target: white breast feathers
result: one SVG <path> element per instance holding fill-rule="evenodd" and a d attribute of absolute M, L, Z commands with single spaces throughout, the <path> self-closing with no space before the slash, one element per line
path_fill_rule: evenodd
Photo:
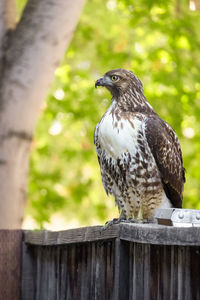
<path fill-rule="evenodd" d="M 138 132 L 142 130 L 142 124 L 141 120 L 137 119 L 137 117 L 131 120 L 130 119 L 121 117 L 120 120 L 113 112 L 112 114 L 112 109 L 115 104 L 114 102 L 110 107 L 103 117 L 99 124 L 99 132 L 98 137 L 101 148 L 105 150 L 110 156 L 116 159 L 123 153 L 128 151 L 129 153 L 134 154 L 136 150 L 135 148 L 137 143 Z"/>

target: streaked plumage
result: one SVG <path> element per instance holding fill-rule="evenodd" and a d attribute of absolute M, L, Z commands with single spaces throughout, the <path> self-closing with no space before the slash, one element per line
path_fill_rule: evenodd
<path fill-rule="evenodd" d="M 112 93 L 112 102 L 109 108 L 95 128 L 94 142 L 101 170 L 102 181 L 107 194 L 115 195 L 115 201 L 124 216 L 145 219 L 152 219 L 156 208 L 161 207 L 165 208 L 170 207 L 182 207 L 182 197 L 183 187 L 185 180 L 181 149 L 177 136 L 171 127 L 157 115 L 146 99 L 143 93 L 142 83 L 132 72 L 122 69 L 118 69 L 107 72 L 103 77 L 96 81 L 95 86 L 104 86 Z"/>

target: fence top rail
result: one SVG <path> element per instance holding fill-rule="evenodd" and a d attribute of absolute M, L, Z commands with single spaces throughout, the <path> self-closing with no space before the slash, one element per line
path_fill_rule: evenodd
<path fill-rule="evenodd" d="M 141 243 L 163 245 L 200 246 L 200 227 L 174 227 L 155 224 L 125 224 L 121 223 L 123 224 L 114 225 L 103 231 L 101 226 L 85 227 L 55 232 L 53 231 L 48 231 L 44 230 L 40 231 L 24 231 L 24 237 L 25 243 L 34 245 L 43 246 L 48 246 L 59 245 L 97 241 L 109 240 L 117 238 L 128 241 Z"/>

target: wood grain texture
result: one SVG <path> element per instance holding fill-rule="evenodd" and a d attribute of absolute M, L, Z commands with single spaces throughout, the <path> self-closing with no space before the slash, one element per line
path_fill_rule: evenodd
<path fill-rule="evenodd" d="M 114 276 L 114 241 L 107 241 L 105 242 L 67 245 L 59 246 L 32 246 L 25 250 L 29 251 L 29 256 L 32 257 L 32 263 L 31 267 L 32 273 L 27 272 L 27 266 L 30 271 L 30 263 L 28 267 L 25 261 L 23 265 L 23 287 L 22 300 L 65 300 L 78 299 L 82 300 L 97 299 L 113 299 Z M 29 289 L 29 285 L 31 282 L 31 289 Z"/>
<path fill-rule="evenodd" d="M 37 232 L 31 231 L 25 232 L 25 239 L 23 249 L 23 270 L 22 287 L 23 295 L 22 300 L 112 300 L 200 300 L 200 228 L 196 227 L 185 228 L 164 226 L 155 224 L 118 224 L 103 231 L 101 226 L 81 228 L 57 232 L 41 231 Z"/>
<path fill-rule="evenodd" d="M 176 299 L 187 300 L 200 299 L 200 278 L 196 271 L 199 266 L 200 261 L 200 257 L 198 253 L 200 248 L 196 247 L 168 246 L 162 246 L 132 243 L 125 242 L 129 245 L 127 247 L 129 250 L 129 267 L 127 271 L 130 275 L 130 283 L 128 287 L 129 291 L 129 297 L 126 299 L 138 299 L 136 300 L 151 299 L 174 300 Z M 191 262 L 195 258 L 197 266 L 192 265 Z"/>
<path fill-rule="evenodd" d="M 127 241 L 116 238 L 111 240 L 79 243 L 75 244 L 39 246 L 37 245 L 27 245 L 26 254 L 29 263 L 23 260 L 23 277 L 25 280 L 23 286 L 23 295 L 22 300 L 100 300 L 177 300 L 200 300 L 200 246 L 160 245 Z"/>
<path fill-rule="evenodd" d="M 25 237 L 25 241 L 27 244 L 38 245 L 57 245 L 77 243 L 105 240 L 109 239 L 118 238 L 125 240 L 134 242 L 143 243 L 163 245 L 179 245 L 186 246 L 191 245 L 196 246 L 200 245 L 200 227 L 175 227 L 153 224 L 120 224 L 118 225 L 114 225 L 106 230 L 102 231 L 102 226 L 86 227 L 57 232 L 43 231 L 30 231 L 26 232 Z"/>
<path fill-rule="evenodd" d="M 0 299 L 5 300 L 21 300 L 21 256 L 22 230 L 0 230 Z"/>

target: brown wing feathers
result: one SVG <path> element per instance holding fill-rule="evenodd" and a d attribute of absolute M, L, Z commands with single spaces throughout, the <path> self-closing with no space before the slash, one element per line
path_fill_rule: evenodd
<path fill-rule="evenodd" d="M 157 116 L 153 116 L 147 118 L 146 125 L 146 136 L 148 143 L 158 167 L 162 180 L 164 189 L 167 196 L 171 201 L 173 206 L 178 208 L 182 208 L 182 197 L 183 187 L 185 180 L 185 172 L 182 161 L 182 155 L 179 142 L 177 137 L 175 133 L 169 125 L 162 120 Z"/>

